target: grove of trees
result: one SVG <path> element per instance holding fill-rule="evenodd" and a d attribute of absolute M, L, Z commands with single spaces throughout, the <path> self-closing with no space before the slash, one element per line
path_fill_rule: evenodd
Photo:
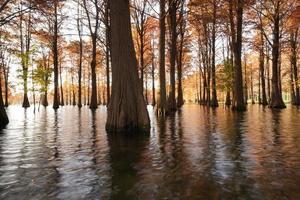
<path fill-rule="evenodd" d="M 300 106 L 299 56 L 300 24 L 300 0 L 157 0 L 4 0 L 0 0 L 0 128 L 5 127 L 9 122 L 5 108 L 14 103 L 21 103 L 25 109 L 31 106 L 41 105 L 45 107 L 52 103 L 54 110 L 66 105 L 81 106 L 87 105 L 93 111 L 101 104 L 107 106 L 107 130 L 113 132 L 127 130 L 149 130 L 150 122 L 146 105 L 154 105 L 157 115 L 164 116 L 177 112 L 187 101 L 214 108 L 222 105 L 230 107 L 235 111 L 246 111 L 248 103 L 256 103 L 274 109 L 284 109 L 289 102 L 294 106 Z"/>

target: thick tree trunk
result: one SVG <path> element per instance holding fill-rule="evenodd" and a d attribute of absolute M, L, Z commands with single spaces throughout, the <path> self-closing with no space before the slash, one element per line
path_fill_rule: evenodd
<path fill-rule="evenodd" d="M 210 106 L 213 107 L 218 107 L 217 93 L 216 88 L 216 80 L 215 63 L 215 49 L 216 31 L 216 0 L 214 0 L 213 3 L 213 19 L 212 36 L 212 69 L 211 68 L 212 76 L 212 97 Z"/>
<path fill-rule="evenodd" d="M 9 122 L 9 120 L 5 110 L 3 101 L 2 92 L 2 83 L 1 72 L 0 74 L 0 129 L 4 128 Z"/>
<path fill-rule="evenodd" d="M 272 91 L 270 104 L 270 108 L 274 108 L 281 109 L 286 108 L 286 107 L 283 101 L 282 96 L 280 89 L 281 86 L 278 84 L 280 84 L 279 69 L 279 48 L 280 42 L 279 40 L 280 36 L 279 13 L 277 13 L 275 18 L 274 19 L 273 37 L 272 52 Z"/>
<path fill-rule="evenodd" d="M 227 91 L 226 93 L 226 97 L 225 104 L 226 106 L 230 106 L 231 104 L 231 98 L 230 91 Z"/>
<path fill-rule="evenodd" d="M 49 106 L 48 105 L 48 103 L 47 92 L 48 94 L 47 90 L 46 90 L 42 98 L 42 105 L 45 107 Z"/>
<path fill-rule="evenodd" d="M 165 115 L 166 111 L 166 89 L 165 60 L 165 33 L 166 29 L 165 24 L 165 0 L 160 0 L 160 16 L 159 25 L 160 29 L 159 46 L 159 76 L 160 88 L 160 92 L 158 101 L 157 110 L 159 115 Z"/>
<path fill-rule="evenodd" d="M 233 18 L 234 17 L 230 17 L 231 31 L 233 45 L 234 61 L 234 74 L 235 72 L 234 79 L 234 91 L 235 97 L 234 95 L 233 109 L 239 111 L 245 111 L 246 107 L 244 102 L 243 85 L 243 78 L 242 71 L 241 56 L 242 42 L 243 10 L 244 4 L 244 0 L 237 0 L 236 11 L 236 27 L 235 29 L 235 24 Z M 234 2 L 230 2 L 230 10 L 231 14 L 229 15 L 232 15 L 233 3 Z"/>
<path fill-rule="evenodd" d="M 55 11 L 54 30 L 52 49 L 53 57 L 54 75 L 54 92 L 53 107 L 54 109 L 58 109 L 59 107 L 58 81 L 58 73 L 59 69 L 58 62 L 58 21 L 57 16 L 58 18 L 57 7 L 57 2 L 56 0 L 54 4 L 55 8 L 54 7 Z"/>
<path fill-rule="evenodd" d="M 150 131 L 150 122 L 145 101 L 140 85 L 139 86 L 138 67 L 132 37 L 130 20 L 129 1 L 127 0 L 110 0 L 111 16 L 111 24 L 112 54 L 112 95 L 109 103 L 106 127 L 108 131 L 116 132 L 117 131 L 130 131 L 135 130 Z"/>

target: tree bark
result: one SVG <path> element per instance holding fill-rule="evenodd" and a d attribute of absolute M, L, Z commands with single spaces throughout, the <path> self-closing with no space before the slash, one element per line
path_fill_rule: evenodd
<path fill-rule="evenodd" d="M 214 0 L 213 3 L 213 16 L 212 39 L 212 70 L 211 68 L 212 76 L 212 97 L 210 106 L 213 107 L 218 107 L 217 93 L 216 88 L 216 80 L 215 63 L 215 49 L 216 31 L 216 0 Z"/>
<path fill-rule="evenodd" d="M 0 129 L 4 128 L 9 122 L 8 116 L 7 116 L 4 105 L 3 101 L 2 92 L 2 80 L 1 76 L 2 76 L 0 72 Z"/>
<path fill-rule="evenodd" d="M 260 35 L 261 39 L 261 43 L 259 59 L 260 76 L 261 82 L 261 90 L 262 97 L 261 104 L 265 106 L 266 105 L 268 105 L 266 94 L 265 81 L 265 72 L 264 53 L 264 38 L 262 30 L 261 29 L 261 33 Z M 262 29 L 262 25 L 261 28 Z"/>
<path fill-rule="evenodd" d="M 105 11 L 105 16 L 106 34 L 105 32 L 106 36 L 106 83 L 107 85 L 106 90 L 107 102 L 111 101 L 110 100 L 110 67 L 110 63 L 111 51 L 110 53 L 111 47 L 110 29 L 110 28 L 109 9 L 110 11 L 109 4 L 109 0 L 106 0 Z"/>
<path fill-rule="evenodd" d="M 58 72 L 59 68 L 58 63 L 58 15 L 57 10 L 58 4 L 57 6 L 58 2 L 56 1 L 55 0 L 54 6 L 55 14 L 54 12 L 55 17 L 54 22 L 54 31 L 52 45 L 53 60 L 54 72 L 54 94 L 53 105 L 53 109 L 58 109 L 59 107 L 59 102 L 58 85 Z"/>
<path fill-rule="evenodd" d="M 176 31 L 177 23 L 176 17 L 177 11 L 176 13 L 177 9 L 176 1 L 172 0 L 169 0 L 169 4 L 170 22 L 170 31 L 171 35 L 170 52 L 170 87 L 168 101 L 168 111 L 176 111 L 177 107 L 176 106 L 176 97 L 175 93 L 176 89 L 175 72 L 176 59 L 177 51 L 177 29 Z"/>
<path fill-rule="evenodd" d="M 160 14 L 159 25 L 160 29 L 159 46 L 159 76 L 160 88 L 160 92 L 158 101 L 157 110 L 159 115 L 165 115 L 166 113 L 166 86 L 165 67 L 165 29 L 166 31 L 165 22 L 165 0 L 160 0 Z"/>
<path fill-rule="evenodd" d="M 110 2 L 111 14 L 111 19 L 112 63 L 112 95 L 108 107 L 108 113 L 106 127 L 107 130 L 112 132 L 137 130 L 140 131 L 150 131 L 150 122 L 143 93 L 139 84 L 138 67 L 133 42 L 131 30 L 129 4 L 129 0 L 111 0 Z"/>
<path fill-rule="evenodd" d="M 233 17 L 233 3 L 231 0 L 229 4 L 230 14 L 231 35 L 232 37 L 234 60 L 234 73 L 235 71 L 234 80 L 234 95 L 233 109 L 239 111 L 245 111 L 246 107 L 244 102 L 243 85 L 243 78 L 242 71 L 241 56 L 242 42 L 243 10 L 244 4 L 244 0 L 237 0 L 236 11 L 236 26 Z"/>
<path fill-rule="evenodd" d="M 276 13 L 274 19 L 273 37 L 272 52 L 272 91 L 270 104 L 270 108 L 274 108 L 281 109 L 286 108 L 282 98 L 282 94 L 280 90 L 279 64 L 279 59 L 280 35 L 280 26 L 279 21 L 280 23 L 280 18 L 279 13 Z"/>
<path fill-rule="evenodd" d="M 298 75 L 297 58 L 298 34 L 299 28 L 296 28 L 298 29 L 292 31 L 290 38 L 291 50 L 291 75 L 293 78 L 293 82 L 292 82 L 294 94 L 294 105 L 300 106 L 300 92 Z"/>

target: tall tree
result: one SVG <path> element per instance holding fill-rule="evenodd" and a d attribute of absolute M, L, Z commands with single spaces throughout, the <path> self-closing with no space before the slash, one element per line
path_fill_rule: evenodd
<path fill-rule="evenodd" d="M 137 62 L 133 42 L 131 30 L 130 19 L 129 0 L 111 0 L 110 3 L 111 12 L 110 14 L 111 18 L 112 64 L 112 95 L 109 103 L 106 127 L 108 131 L 114 131 L 143 130 L 149 131 L 150 123 L 145 101 L 139 82 L 137 67 Z"/>
<path fill-rule="evenodd" d="M 165 22 L 165 17 L 166 13 L 165 8 L 165 0 L 160 0 L 160 10 L 159 25 L 160 29 L 159 44 L 159 75 L 160 91 L 157 108 L 158 114 L 163 115 L 165 115 L 167 106 L 166 97 L 166 89 L 165 60 L 165 33 L 166 29 Z"/>
<path fill-rule="evenodd" d="M 233 109 L 238 111 L 242 111 L 246 110 L 246 107 L 244 101 L 243 82 L 242 67 L 241 60 L 242 40 L 243 16 L 244 4 L 244 0 L 237 0 L 235 1 L 229 1 L 229 16 L 230 22 L 231 38 L 232 48 L 234 56 L 234 91 L 235 97 L 234 95 Z"/>
<path fill-rule="evenodd" d="M 97 98 L 97 80 L 96 71 L 97 51 L 97 43 L 99 24 L 100 26 L 99 20 L 99 16 L 101 11 L 100 9 L 98 0 L 92 1 L 88 3 L 88 1 L 87 0 L 83 0 L 83 6 L 85 10 L 88 22 L 88 27 L 89 29 L 92 42 L 92 58 L 90 66 L 91 66 L 91 76 L 92 86 L 90 106 L 91 109 L 95 109 L 98 107 Z M 92 22 L 92 15 L 90 9 L 92 9 L 90 4 L 94 4 L 93 5 L 95 12 L 94 21 L 94 25 Z"/>

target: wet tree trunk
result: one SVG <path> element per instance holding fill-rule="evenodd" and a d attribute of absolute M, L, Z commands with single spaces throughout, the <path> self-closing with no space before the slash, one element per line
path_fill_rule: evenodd
<path fill-rule="evenodd" d="M 7 116 L 4 105 L 3 101 L 2 92 L 2 79 L 1 75 L 2 76 L 0 72 L 0 129 L 4 128 L 9 122 L 8 116 Z"/>
<path fill-rule="evenodd" d="M 279 25 L 280 18 L 279 13 L 276 13 L 276 15 L 274 18 L 273 38 L 272 51 L 272 91 L 270 104 L 270 108 L 274 108 L 281 109 L 286 108 L 282 98 L 282 94 L 280 90 L 279 64 L 279 59 L 280 35 L 280 23 Z"/>
<path fill-rule="evenodd" d="M 248 88 L 247 73 L 247 57 L 244 53 L 244 98 L 245 100 L 244 101 L 246 105 L 248 102 Z"/>
<path fill-rule="evenodd" d="M 266 46 L 267 50 L 266 48 L 266 54 L 267 58 L 266 56 L 267 61 L 266 59 L 267 74 L 267 81 L 268 97 L 268 103 L 270 102 L 271 96 L 271 90 L 270 75 L 270 59 L 269 50 L 268 46 Z"/>
<path fill-rule="evenodd" d="M 130 131 L 134 130 L 149 131 L 150 123 L 145 101 L 140 85 L 139 86 L 138 67 L 132 37 L 130 20 L 129 1 L 127 0 L 110 0 L 111 15 L 111 19 L 112 63 L 112 95 L 108 107 L 108 114 L 107 118 L 106 129 L 113 132 L 120 131 Z"/>
<path fill-rule="evenodd" d="M 231 98 L 230 91 L 227 91 L 226 93 L 226 97 L 225 104 L 226 106 L 230 106 L 231 104 Z"/>
<path fill-rule="evenodd" d="M 152 82 L 152 106 L 155 106 L 156 104 L 155 88 L 155 64 L 154 57 L 154 53 L 152 52 L 152 66 L 151 70 Z M 153 51 L 155 50 L 151 50 Z"/>
<path fill-rule="evenodd" d="M 91 95 L 90 108 L 93 109 L 97 109 L 98 106 L 97 101 L 97 85 L 96 68 L 96 41 L 97 39 L 95 34 L 92 38 L 92 44 L 93 48 L 92 53 L 91 70 L 91 74 L 92 88 Z"/>
<path fill-rule="evenodd" d="M 58 62 L 58 18 L 57 7 L 58 5 L 57 1 L 55 1 L 54 6 L 55 12 L 54 28 L 54 32 L 52 44 L 53 61 L 54 73 L 54 92 L 53 107 L 54 109 L 58 109 L 59 107 L 58 81 L 58 73 L 59 69 Z"/>
<path fill-rule="evenodd" d="M 252 104 L 255 104 L 254 94 L 253 79 L 253 74 L 252 63 L 251 65 L 251 70 L 250 68 L 251 72 L 250 77 L 250 83 L 251 81 L 250 85 L 251 89 L 250 87 L 251 92 L 250 90 L 251 94 L 251 100 Z"/>
<path fill-rule="evenodd" d="M 294 105 L 300 106 L 300 92 L 298 75 L 297 58 L 297 52 L 298 34 L 299 28 L 295 29 L 297 30 L 292 31 L 291 36 L 290 42 L 291 44 L 291 75 L 293 78 L 293 82 L 292 82 L 294 94 Z"/>
<path fill-rule="evenodd" d="M 79 67 L 78 74 L 78 104 L 77 104 L 80 109 L 82 106 L 82 65 L 83 49 L 83 43 L 80 30 L 79 31 L 79 65 L 78 69 Z"/>
<path fill-rule="evenodd" d="M 9 75 L 9 66 L 7 65 L 5 70 L 4 71 L 4 78 L 5 84 L 4 82 L 5 86 L 5 107 L 8 107 L 9 106 L 8 99 L 8 95 L 9 87 L 8 89 Z"/>
<path fill-rule="evenodd" d="M 264 56 L 265 58 L 264 53 L 264 38 L 262 30 L 263 31 L 262 29 L 261 32 L 261 43 L 259 59 L 260 76 L 261 82 L 261 88 L 262 92 L 261 90 L 262 97 L 261 104 L 265 106 L 266 105 L 268 105 L 266 94 L 265 81 L 265 69 Z"/>
<path fill-rule="evenodd" d="M 216 31 L 216 0 L 214 0 L 213 3 L 213 16 L 212 39 L 212 66 L 211 64 L 212 70 L 211 68 L 212 76 L 212 98 L 210 106 L 213 107 L 218 107 L 217 93 L 216 88 L 216 80 L 215 63 L 215 49 Z"/>
<path fill-rule="evenodd" d="M 106 36 L 106 83 L 107 85 L 106 90 L 107 102 L 111 101 L 110 100 L 110 65 L 111 50 L 110 52 L 111 46 L 110 29 L 110 25 L 109 12 L 110 8 L 109 7 L 109 0 L 106 0 L 105 9 L 105 22 L 106 28 L 105 32 Z"/>
<path fill-rule="evenodd" d="M 30 42 L 31 37 L 30 34 L 30 19 L 28 20 L 27 25 L 28 30 L 25 32 L 27 32 L 25 35 L 25 50 L 24 48 L 24 44 L 23 25 L 23 17 L 21 14 L 20 19 L 20 39 L 21 51 L 21 55 L 22 73 L 24 94 L 23 99 L 22 107 L 26 108 L 29 107 L 30 107 L 30 105 L 28 97 L 28 65 Z"/>
<path fill-rule="evenodd" d="M 61 98 L 60 102 L 60 105 L 63 106 L 64 106 L 64 93 L 63 88 L 62 73 L 62 61 L 60 60 L 59 66 L 60 70 L 59 68 L 60 82 L 60 100 Z"/>
<path fill-rule="evenodd" d="M 160 14 L 159 25 L 160 29 L 159 44 L 159 77 L 160 87 L 160 91 L 157 108 L 157 113 L 160 115 L 165 115 L 166 113 L 166 84 L 165 65 L 165 33 L 166 29 L 165 24 L 165 0 L 160 0 Z"/>
<path fill-rule="evenodd" d="M 176 17 L 177 11 L 176 13 L 177 9 L 176 1 L 172 0 L 169 0 L 170 28 L 170 35 L 171 39 L 170 48 L 170 87 L 168 99 L 168 110 L 171 111 L 176 111 L 177 107 L 176 106 L 176 94 L 175 96 L 176 90 L 175 70 L 177 51 L 177 29 L 176 31 L 177 23 Z"/>
<path fill-rule="evenodd" d="M 230 13 L 231 18 L 230 16 L 231 33 L 233 46 L 234 60 L 234 92 L 235 96 L 234 98 L 233 109 L 239 111 L 245 111 L 246 107 L 244 102 L 243 85 L 243 78 L 242 71 L 241 56 L 242 42 L 243 10 L 244 4 L 244 0 L 237 0 L 236 11 L 236 26 L 233 17 L 233 1 L 230 1 L 229 5 Z"/>

